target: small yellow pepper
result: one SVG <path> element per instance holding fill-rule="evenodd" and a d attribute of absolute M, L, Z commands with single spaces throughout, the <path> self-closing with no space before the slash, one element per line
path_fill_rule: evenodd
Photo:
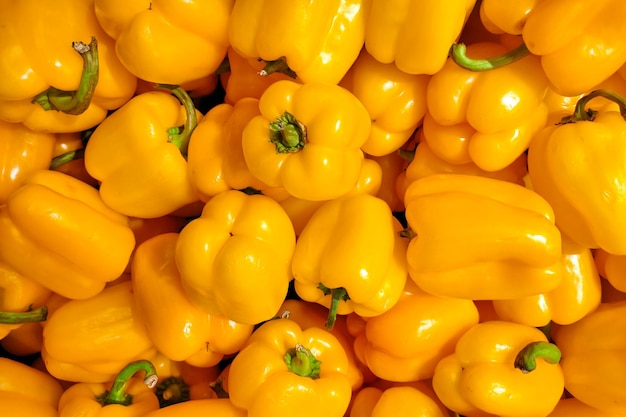
<path fill-rule="evenodd" d="M 444 405 L 453 411 L 467 417 L 507 416 L 514 417 L 547 416 L 556 406 L 564 392 L 564 372 L 559 364 L 561 353 L 556 345 L 549 343 L 544 333 L 536 328 L 516 323 L 504 321 L 488 321 L 476 325 L 467 331 L 458 341 L 454 353 L 441 360 L 437 365 L 432 381 L 434 390 Z"/>

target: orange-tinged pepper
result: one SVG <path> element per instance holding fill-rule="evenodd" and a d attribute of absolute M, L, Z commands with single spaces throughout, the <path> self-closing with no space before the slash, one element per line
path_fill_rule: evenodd
<path fill-rule="evenodd" d="M 559 364 L 561 353 L 555 344 L 548 343 L 545 334 L 536 328 L 517 323 L 502 321 L 488 321 L 476 325 L 466 332 L 458 341 L 454 353 L 441 360 L 437 365 L 432 381 L 433 387 L 438 397 L 446 407 L 466 417 L 508 416 L 514 417 L 547 416 L 554 408 L 559 401 L 564 391 L 564 372 Z"/>
<path fill-rule="evenodd" d="M 619 417 L 624 415 L 622 413 L 618 413 L 603 411 L 588 405 L 573 397 L 563 398 L 554 409 L 547 417 Z"/>
<path fill-rule="evenodd" d="M 96 189 L 69 175 L 49 170 L 38 170 L 25 178 L 21 187 L 12 194 L 6 205 L 0 207 L 0 259 L 20 274 L 67 298 L 84 299 L 98 294 L 108 281 L 112 281 L 121 275 L 127 264 L 135 244 L 133 233 L 128 224 L 128 218 L 105 205 Z"/>
<path fill-rule="evenodd" d="M 372 6 L 368 17 L 365 36 L 365 48 L 375 59 L 383 63 L 394 63 L 402 71 L 411 74 L 434 74 L 442 68 L 446 60 L 451 45 L 459 36 L 468 17 L 476 2 L 475 0 L 447 0 L 435 2 L 414 2 L 403 0 L 372 0 Z"/>
<path fill-rule="evenodd" d="M 84 152 L 85 144 L 93 131 L 93 128 L 84 132 L 78 133 L 64 133 L 56 135 L 56 141 L 52 159 L 49 164 L 49 168 L 72 176 L 96 188 L 99 186 L 98 181 L 96 180 L 87 173 L 84 162 Z"/>
<path fill-rule="evenodd" d="M 43 329 L 40 322 L 28 322 L 22 324 L 17 328 L 10 331 L 4 338 L 0 340 L 0 346 L 7 352 L 18 357 L 25 357 L 33 355 L 38 355 L 41 351 L 43 344 Z"/>
<path fill-rule="evenodd" d="M 343 87 L 315 83 L 301 84 L 287 80 L 275 82 L 266 89 L 259 101 L 260 115 L 253 117 L 244 128 L 242 142 L 244 157 L 250 172 L 261 181 L 271 187 L 284 187 L 287 192 L 296 197 L 309 200 L 328 200 L 342 196 L 352 189 L 359 179 L 364 157 L 361 147 L 368 139 L 371 128 L 370 115 L 359 99 Z"/>
<path fill-rule="evenodd" d="M 196 202 L 199 198 L 191 183 L 185 158 L 189 139 L 200 114 L 185 91 L 180 88 L 172 88 L 172 92 L 176 97 L 161 91 L 147 92 L 136 96 L 101 123 L 91 136 L 85 150 L 85 166 L 89 174 L 100 181 L 100 194 L 104 202 L 115 210 L 129 216 L 143 218 L 161 217 Z M 177 127 L 183 125 L 182 131 Z"/>
<path fill-rule="evenodd" d="M 57 404 L 63 392 L 63 388 L 58 381 L 51 376 L 35 368 L 25 364 L 8 358 L 0 357 L 0 415 L 15 417 L 57 417 Z"/>
<path fill-rule="evenodd" d="M 138 247 L 133 260 L 131 271 L 134 297 L 138 311 L 146 328 L 148 336 L 158 351 L 175 361 L 184 361 L 189 359 L 200 351 L 208 351 L 207 361 L 201 365 L 207 367 L 216 365 L 227 355 L 236 353 L 252 332 L 254 326 L 239 324 L 223 317 L 208 314 L 188 300 L 183 290 L 180 275 L 175 263 L 174 256 L 179 233 L 164 233 L 148 239 Z"/>
<path fill-rule="evenodd" d="M 287 295 L 289 283 L 292 279 L 290 267 L 296 238 L 293 226 L 288 216 L 276 201 L 269 197 L 260 194 L 250 195 L 234 190 L 229 190 L 216 195 L 205 204 L 201 216 L 191 221 L 181 230 L 176 246 L 175 260 L 180 273 L 183 287 L 191 302 L 213 315 L 223 316 L 238 323 L 253 325 L 272 318 Z"/>
<path fill-rule="evenodd" d="M 599 249 L 594 252 L 594 258 L 599 274 L 610 283 L 612 287 L 621 292 L 626 293 L 626 255 L 613 255 L 601 249 Z"/>
<path fill-rule="evenodd" d="M 282 68 L 304 82 L 335 84 L 339 82 L 356 59 L 363 46 L 365 37 L 365 26 L 371 0 L 329 0 L 322 2 L 305 2 L 254 0 L 236 1 L 231 14 L 229 26 L 229 38 L 231 47 L 244 57 L 266 61 L 265 73 L 271 73 L 275 64 L 288 68 Z"/>
<path fill-rule="evenodd" d="M 537 193 L 523 186 L 506 181 L 472 175 L 456 174 L 435 174 L 412 182 L 405 194 L 406 216 L 409 226 L 416 235 L 410 240 L 407 254 L 410 276 L 421 289 L 434 295 L 477 299 L 509 299 L 538 294 L 557 288 L 562 279 L 561 249 L 561 234 L 554 223 L 554 214 L 549 204 Z"/>
<path fill-rule="evenodd" d="M 118 108 L 133 96 L 137 79 L 125 69 L 116 56 L 112 39 L 104 32 L 96 19 L 93 0 L 86 1 L 60 0 L 50 5 L 34 0 L 19 1 L 3 0 L 0 5 L 3 12 L 0 18 L 0 54 L 5 58 L 0 65 L 0 119 L 13 122 L 19 122 L 34 130 L 50 132 L 78 132 L 93 127 L 105 119 L 108 111 Z M 58 22 L 55 28 L 51 30 L 50 22 Z M 51 108 L 48 112 L 39 102 Z M 97 46 L 90 41 L 94 36 Z M 38 102 L 31 102 L 36 97 Z"/>
<path fill-rule="evenodd" d="M 443 410 L 436 400 L 426 393 L 415 387 L 411 386 L 393 386 L 383 389 L 371 386 L 363 388 L 354 396 L 352 405 L 350 411 L 349 417 L 383 417 L 387 416 L 408 417 L 412 417 L 416 416 L 423 417 L 448 417 L 449 413 Z"/>
<path fill-rule="evenodd" d="M 404 175 L 409 162 L 405 160 L 400 151 L 379 157 L 366 155 L 366 162 L 370 159 L 376 162 L 381 171 L 380 185 L 375 195 L 387 202 L 392 212 L 400 212 L 404 211 L 404 204 L 402 196 L 398 192 L 397 185 L 402 175 Z"/>
<path fill-rule="evenodd" d="M 183 402 L 148 412 L 143 417 L 176 417 L 199 416 L 228 417 L 248 417 L 246 411 L 234 405 L 230 399 L 226 398 L 213 398 L 211 399 L 200 399 Z"/>
<path fill-rule="evenodd" d="M 122 64 L 133 74 L 139 78 L 154 83 L 181 84 L 204 78 L 216 70 L 226 55 L 228 44 L 228 31 L 229 19 L 234 0 L 191 1 L 169 0 L 153 0 L 149 4 L 119 0 L 95 0 L 95 14 L 104 31 L 115 40 L 114 49 Z"/>
<path fill-rule="evenodd" d="M 86 300 L 70 300 L 51 313 L 44 327 L 44 345 L 41 353 L 48 370 L 52 375 L 62 380 L 77 382 L 106 382 L 112 380 L 127 363 L 141 359 L 150 359 L 156 352 L 135 305 L 131 282 L 125 281 L 113 286 L 108 287 L 98 294 Z"/>
<path fill-rule="evenodd" d="M 347 375 L 349 364 L 343 347 L 331 333 L 319 327 L 311 327 L 303 330 L 297 323 L 289 319 L 279 318 L 265 323 L 254 332 L 246 345 L 234 359 L 230 366 L 228 388 L 230 398 L 234 405 L 248 411 L 248 417 L 284 417 L 296 415 L 303 417 L 316 417 L 321 416 L 342 417 L 348 408 L 352 392 L 350 382 Z"/>

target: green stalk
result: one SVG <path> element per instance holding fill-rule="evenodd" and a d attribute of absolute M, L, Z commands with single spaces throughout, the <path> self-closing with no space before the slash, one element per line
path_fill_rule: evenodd
<path fill-rule="evenodd" d="M 309 350 L 300 344 L 296 344 L 295 348 L 291 348 L 284 356 L 284 360 L 290 372 L 292 372 L 300 376 L 315 379 L 319 378 L 320 374 L 321 361 L 317 360 L 310 350 Z"/>
<path fill-rule="evenodd" d="M 190 397 L 190 390 L 189 386 L 182 378 L 170 376 L 159 383 L 156 389 L 156 394 L 161 408 L 182 402 L 189 401 Z"/>
<path fill-rule="evenodd" d="M 461 43 L 456 43 L 451 46 L 449 54 L 451 58 L 456 64 L 465 69 L 476 72 L 492 70 L 510 64 L 523 58 L 530 54 L 530 52 L 524 43 L 512 50 L 498 56 L 482 59 L 475 59 L 469 58 L 466 54 L 466 45 Z"/>
<path fill-rule="evenodd" d="M 561 353 L 559 349 L 555 344 L 543 341 L 539 341 L 537 342 L 532 342 L 525 346 L 517 355 L 514 362 L 515 368 L 519 369 L 524 373 L 529 373 L 536 369 L 536 360 L 540 358 L 551 364 L 559 364 L 561 357 Z"/>
<path fill-rule="evenodd" d="M 603 89 L 599 89 L 593 91 L 582 97 L 578 100 L 573 114 L 569 116 L 563 117 L 559 123 L 560 124 L 574 123 L 582 121 L 591 121 L 595 119 L 597 112 L 591 109 L 585 109 L 589 101 L 597 97 L 602 97 L 618 104 L 621 116 L 626 120 L 626 99 L 615 92 Z"/>
<path fill-rule="evenodd" d="M 149 360 L 139 360 L 130 363 L 124 367 L 116 377 L 113 383 L 111 390 L 104 393 L 98 398 L 103 406 L 114 404 L 118 404 L 126 406 L 132 404 L 132 396 L 125 391 L 130 380 L 136 373 L 141 371 L 145 372 L 144 380 L 144 384 L 150 388 L 154 388 L 159 380 L 154 366 Z"/>
<path fill-rule="evenodd" d="M 51 159 L 51 163 L 49 167 L 50 170 L 53 170 L 67 163 L 80 159 L 84 158 L 84 147 L 76 150 L 66 152 Z"/>
<path fill-rule="evenodd" d="M 74 91 L 66 91 L 51 87 L 35 96 L 31 103 L 38 103 L 45 111 L 54 110 L 73 115 L 79 115 L 86 111 L 89 106 L 98 82 L 99 74 L 99 57 L 96 37 L 92 37 L 89 45 L 79 42 L 73 42 L 72 46 L 81 56 L 83 60 L 83 67 L 78 89 Z"/>
<path fill-rule="evenodd" d="M 258 74 L 262 76 L 266 76 L 277 72 L 285 74 L 291 78 L 296 79 L 297 75 L 287 64 L 285 57 L 270 61 L 265 61 L 266 65 L 264 67 Z"/>
<path fill-rule="evenodd" d="M 182 155 L 186 157 L 190 138 L 193 131 L 198 123 L 195 106 L 189 94 L 182 88 L 180 86 L 164 84 L 157 84 L 157 88 L 168 89 L 180 102 L 184 106 L 186 113 L 186 118 L 182 129 L 178 127 L 172 127 L 168 129 L 168 141 L 178 147 Z"/>
<path fill-rule="evenodd" d="M 31 322 L 42 322 L 46 320 L 48 314 L 48 310 L 47 306 L 42 306 L 34 310 L 30 310 L 26 312 L 0 312 L 0 324 L 19 324 Z"/>
<path fill-rule="evenodd" d="M 286 111 L 273 122 L 270 123 L 270 140 L 276 147 L 277 153 L 290 153 L 298 151 L 305 147 L 307 134 L 306 131 L 306 127 L 296 119 L 294 115 Z"/>
<path fill-rule="evenodd" d="M 345 301 L 349 300 L 349 296 L 346 289 L 342 287 L 330 289 L 320 283 L 317 287 L 326 295 L 331 295 L 331 303 L 329 309 L 329 313 L 326 321 L 324 325 L 327 330 L 332 330 L 334 326 L 336 319 L 338 308 L 341 301 Z"/>

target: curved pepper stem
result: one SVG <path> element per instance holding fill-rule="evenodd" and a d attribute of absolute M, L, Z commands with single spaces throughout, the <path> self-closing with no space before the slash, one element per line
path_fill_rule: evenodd
<path fill-rule="evenodd" d="M 284 57 L 276 60 L 269 61 L 265 61 L 266 64 L 262 70 L 257 73 L 261 76 L 266 76 L 277 72 L 285 74 L 291 78 L 296 79 L 298 75 L 288 66 L 286 61 Z"/>
<path fill-rule="evenodd" d="M 300 376 L 315 379 L 320 378 L 320 373 L 321 361 L 317 360 L 310 350 L 300 344 L 296 344 L 295 348 L 291 348 L 284 356 L 284 360 L 290 372 L 292 372 Z"/>
<path fill-rule="evenodd" d="M 0 324 L 19 324 L 31 322 L 42 322 L 46 320 L 48 314 L 48 310 L 47 306 L 42 306 L 34 310 L 30 310 L 26 312 L 0 312 Z"/>
<path fill-rule="evenodd" d="M 182 402 L 189 401 L 190 397 L 190 387 L 182 378 L 171 376 L 161 381 L 156 388 L 156 395 L 159 401 L 160 408 L 162 408 Z"/>
<path fill-rule="evenodd" d="M 168 131 L 168 141 L 178 147 L 182 155 L 186 157 L 190 138 L 193 131 L 198 123 L 195 106 L 189 94 L 182 88 L 180 86 L 164 84 L 157 84 L 156 87 L 170 90 L 173 95 L 179 100 L 184 107 L 186 112 L 186 118 L 182 129 L 178 127 L 171 127 Z"/>
<path fill-rule="evenodd" d="M 306 127 L 300 122 L 290 113 L 286 111 L 273 122 L 270 123 L 270 140 L 276 147 L 277 153 L 287 153 L 296 152 L 304 148 L 306 141 Z"/>
<path fill-rule="evenodd" d="M 341 287 L 333 289 L 330 289 L 320 283 L 317 287 L 326 295 L 331 295 L 331 304 L 330 304 L 328 317 L 324 325 L 327 330 L 332 330 L 334 326 L 340 301 L 345 301 L 349 300 L 349 296 L 345 288 Z"/>
<path fill-rule="evenodd" d="M 517 355 L 514 362 L 515 368 L 519 369 L 524 373 L 532 372 L 536 367 L 536 359 L 540 358 L 551 364 L 559 364 L 561 357 L 561 353 L 559 349 L 555 344 L 543 341 L 539 341 L 537 342 L 532 342 L 525 346 Z"/>
<path fill-rule="evenodd" d="M 591 109 L 584 109 L 590 101 L 597 97 L 602 97 L 618 104 L 621 116 L 626 120 L 626 99 L 620 95 L 612 91 L 603 89 L 599 89 L 591 92 L 582 97 L 578 100 L 573 114 L 562 118 L 559 124 L 575 123 L 581 121 L 591 121 L 595 119 L 597 112 Z"/>
<path fill-rule="evenodd" d="M 45 111 L 54 110 L 73 115 L 79 115 L 86 111 L 89 106 L 98 82 L 99 74 L 99 58 L 96 38 L 92 36 L 91 41 L 88 45 L 81 42 L 73 42 L 72 46 L 81 56 L 83 60 L 83 67 L 78 89 L 74 91 L 66 91 L 51 87 L 35 96 L 32 101 L 41 105 Z"/>
<path fill-rule="evenodd" d="M 130 363 L 123 368 L 114 380 L 111 390 L 106 392 L 99 398 L 103 406 L 114 404 L 118 404 L 126 406 L 130 405 L 132 402 L 132 396 L 126 392 L 127 385 L 129 381 L 137 372 L 144 371 L 145 374 L 143 383 L 150 388 L 154 388 L 159 380 L 154 366 L 149 360 L 139 360 Z"/>
<path fill-rule="evenodd" d="M 51 163 L 49 167 L 50 170 L 53 170 L 61 166 L 70 162 L 84 158 L 84 151 L 85 153 L 84 147 L 76 150 L 66 152 L 51 159 Z"/>
<path fill-rule="evenodd" d="M 451 46 L 449 54 L 451 59 L 458 65 L 465 69 L 476 72 L 487 71 L 499 68 L 519 60 L 530 54 L 530 52 L 524 43 L 512 50 L 498 56 L 482 59 L 475 59 L 469 58 L 466 54 L 466 45 L 461 43 L 456 43 Z"/>

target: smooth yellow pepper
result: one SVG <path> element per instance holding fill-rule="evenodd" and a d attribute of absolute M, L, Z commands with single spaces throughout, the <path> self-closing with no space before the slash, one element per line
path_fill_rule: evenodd
<path fill-rule="evenodd" d="M 594 258 L 599 274 L 610 283 L 612 287 L 621 292 L 626 293 L 626 255 L 613 255 L 601 249 L 594 250 Z"/>
<path fill-rule="evenodd" d="M 54 133 L 61 132 L 78 132 L 93 127 L 105 119 L 109 110 L 117 109 L 133 96 L 137 82 L 136 77 L 127 71 L 116 56 L 112 39 L 105 33 L 96 19 L 94 11 L 94 1 L 58 0 L 54 4 L 31 0 L 20 1 L 4 0 L 0 4 L 0 55 L 4 57 L 0 65 L 0 119 L 12 122 L 19 122 L 34 130 Z"/>
<path fill-rule="evenodd" d="M 406 253 L 410 276 L 421 289 L 434 295 L 474 299 L 509 299 L 538 294 L 555 289 L 562 281 L 561 246 L 561 235 L 554 223 L 554 215 L 551 207 L 540 195 L 523 186 L 506 181 L 472 175 L 456 174 L 438 174 L 425 177 L 411 183 L 405 194 L 406 216 L 409 226 L 416 235 L 411 239 Z"/>
<path fill-rule="evenodd" d="M 248 417 L 246 411 L 233 405 L 231 400 L 227 398 L 213 398 L 211 399 L 200 399 L 183 402 L 148 412 L 143 417 L 177 417 L 200 416 L 225 417 Z"/>
<path fill-rule="evenodd" d="M 352 190 L 359 178 L 364 157 L 361 147 L 368 139 L 371 128 L 370 116 L 359 99 L 343 87 L 316 83 L 300 84 L 293 81 L 285 80 L 275 82 L 266 89 L 259 101 L 260 115 L 253 117 L 244 128 L 242 135 L 243 154 L 249 170 L 259 180 L 271 187 L 284 187 L 289 194 L 307 200 L 327 200 L 339 197 Z"/>
<path fill-rule="evenodd" d="M 225 317 L 238 323 L 254 325 L 273 317 L 287 295 L 289 283 L 292 279 L 290 267 L 296 239 L 293 226 L 288 216 L 278 203 L 271 198 L 260 194 L 250 195 L 234 190 L 228 190 L 216 195 L 205 204 L 201 216 L 191 221 L 181 230 L 176 246 L 175 260 L 181 276 L 182 285 L 190 301 L 211 314 Z"/>
<path fill-rule="evenodd" d="M 622 413 L 618 413 L 603 411 L 588 405 L 573 397 L 567 397 L 562 399 L 547 417 L 619 417 L 623 415 Z"/>
<path fill-rule="evenodd" d="M 69 175 L 54 171 L 39 170 L 26 177 L 21 186 L 10 197 L 6 205 L 0 207 L 0 260 L 20 274 L 65 297 L 75 299 L 87 299 L 97 294 L 104 288 L 106 283 L 119 277 L 125 269 L 135 245 L 134 235 L 128 224 L 128 218 L 105 205 L 96 189 Z"/>
<path fill-rule="evenodd" d="M 449 417 L 449 412 L 441 407 L 436 400 L 426 393 L 415 387 L 411 386 L 394 386 L 383 389 L 372 386 L 368 386 L 361 390 L 354 396 L 350 411 L 349 417 L 384 417 L 388 416 L 405 417 Z"/>
<path fill-rule="evenodd" d="M 458 341 L 454 353 L 441 360 L 437 365 L 432 381 L 435 392 L 445 406 L 466 417 L 487 417 L 492 416 L 525 417 L 547 416 L 556 406 L 564 392 L 564 372 L 559 364 L 561 353 L 556 345 L 549 343 L 544 333 L 536 328 L 516 323 L 504 321 L 488 321 L 476 325 L 465 333 Z"/>
<path fill-rule="evenodd" d="M 347 374 L 349 365 L 344 349 L 331 333 L 319 327 L 311 327 L 304 330 L 295 322 L 289 319 L 279 318 L 265 323 L 253 333 L 245 347 L 240 351 L 231 364 L 228 379 L 229 395 L 233 405 L 248 411 L 248 417 L 284 417 L 297 415 L 301 417 L 342 417 L 348 408 L 352 393 L 350 382 Z"/>

